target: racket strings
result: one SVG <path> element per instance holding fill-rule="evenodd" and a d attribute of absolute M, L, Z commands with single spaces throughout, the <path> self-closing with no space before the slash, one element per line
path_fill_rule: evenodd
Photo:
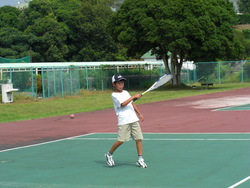
<path fill-rule="evenodd" d="M 168 82 L 168 81 L 172 79 L 172 75 L 165 75 L 159 79 L 155 84 L 154 87 L 157 88 L 163 85 Z"/>

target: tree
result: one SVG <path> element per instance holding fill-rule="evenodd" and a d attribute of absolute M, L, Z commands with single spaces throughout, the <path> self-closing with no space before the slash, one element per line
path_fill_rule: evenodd
<path fill-rule="evenodd" d="M 72 50 L 72 61 L 108 61 L 115 60 L 116 58 L 117 47 L 110 35 L 106 29 L 109 18 L 112 12 L 110 7 L 103 6 L 103 4 L 97 4 L 90 2 L 86 1 L 85 3 L 81 4 L 81 6 L 74 11 L 69 19 L 65 23 L 69 26 L 70 34 L 68 40 L 68 44 Z"/>
<path fill-rule="evenodd" d="M 232 27 L 235 15 L 233 4 L 226 0 L 212 0 L 208 1 L 192 0 L 187 1 L 183 0 L 126 0 L 122 5 L 118 12 L 114 13 L 109 24 L 109 29 L 116 41 L 127 47 L 129 56 L 139 57 L 146 52 L 150 50 L 156 55 L 158 59 L 163 59 L 167 74 L 171 72 L 174 76 L 173 82 L 175 85 L 180 84 L 180 74 L 183 62 L 186 60 L 195 61 L 212 61 L 218 58 L 223 59 L 237 59 L 242 52 L 243 48 L 239 41 L 236 40 Z M 171 54 L 171 66 L 168 65 L 169 54 Z"/>
<path fill-rule="evenodd" d="M 0 7 L 0 27 L 17 27 L 15 26 L 19 25 L 19 17 L 21 13 L 22 12 L 18 9 L 13 7 L 7 6 L 3 6 L 5 7 Z"/>
<path fill-rule="evenodd" d="M 46 16 L 43 18 L 37 19 L 34 24 L 28 27 L 24 32 L 28 34 L 32 34 L 34 35 L 36 40 L 33 40 L 31 46 L 32 44 L 32 50 L 36 52 L 39 52 L 40 55 L 33 57 L 33 61 L 52 62 L 62 62 L 66 61 L 68 51 L 68 47 L 66 43 L 67 37 L 67 28 L 63 23 L 59 23 L 57 22 L 55 17 L 53 16 Z"/>
<path fill-rule="evenodd" d="M 250 13 L 250 0 L 239 0 L 238 3 L 239 12 L 244 13 Z"/>
<path fill-rule="evenodd" d="M 3 27 L 1 28 L 0 29 L 0 56 L 7 58 L 11 58 L 13 59 L 25 57 L 29 55 L 29 52 L 30 44 L 34 38 L 34 35 L 30 34 L 26 34 L 22 32 L 15 28 L 7 27 Z"/>
<path fill-rule="evenodd" d="M 250 30 L 235 30 L 236 37 L 241 41 L 242 41 L 242 43 L 245 49 L 244 57 L 241 59 L 248 59 L 249 61 L 250 57 Z"/>
<path fill-rule="evenodd" d="M 48 61 L 52 62 L 57 61 L 102 61 L 121 60 L 124 58 L 120 56 L 117 45 L 109 34 L 106 29 L 108 21 L 112 12 L 110 7 L 113 2 L 113 0 L 54 0 L 34 0 L 30 2 L 30 6 L 23 12 L 21 19 L 22 20 L 20 29 L 26 33 L 34 34 L 37 38 L 32 45 L 33 50 L 41 55 L 35 57 L 35 61 Z"/>

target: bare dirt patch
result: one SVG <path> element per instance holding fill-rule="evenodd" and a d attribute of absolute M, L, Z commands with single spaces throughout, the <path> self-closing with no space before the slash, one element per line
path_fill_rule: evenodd
<path fill-rule="evenodd" d="M 246 29 L 250 30 L 250 24 L 243 24 L 239 25 L 235 25 L 234 28 L 238 30 L 246 30 Z"/>

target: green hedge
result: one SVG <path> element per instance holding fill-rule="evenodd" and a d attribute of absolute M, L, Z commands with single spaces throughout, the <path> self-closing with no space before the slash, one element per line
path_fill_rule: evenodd
<path fill-rule="evenodd" d="M 250 24 L 250 14 L 244 14 L 242 15 L 238 15 L 238 24 Z"/>

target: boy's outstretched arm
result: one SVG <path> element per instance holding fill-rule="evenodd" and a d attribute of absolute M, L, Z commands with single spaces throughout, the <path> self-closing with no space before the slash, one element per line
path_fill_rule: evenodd
<path fill-rule="evenodd" d="M 136 94 L 138 95 L 135 95 L 131 97 L 122 103 L 121 102 L 121 107 L 123 107 L 127 105 L 132 101 L 135 99 L 139 99 L 141 96 L 141 94 Z"/>

